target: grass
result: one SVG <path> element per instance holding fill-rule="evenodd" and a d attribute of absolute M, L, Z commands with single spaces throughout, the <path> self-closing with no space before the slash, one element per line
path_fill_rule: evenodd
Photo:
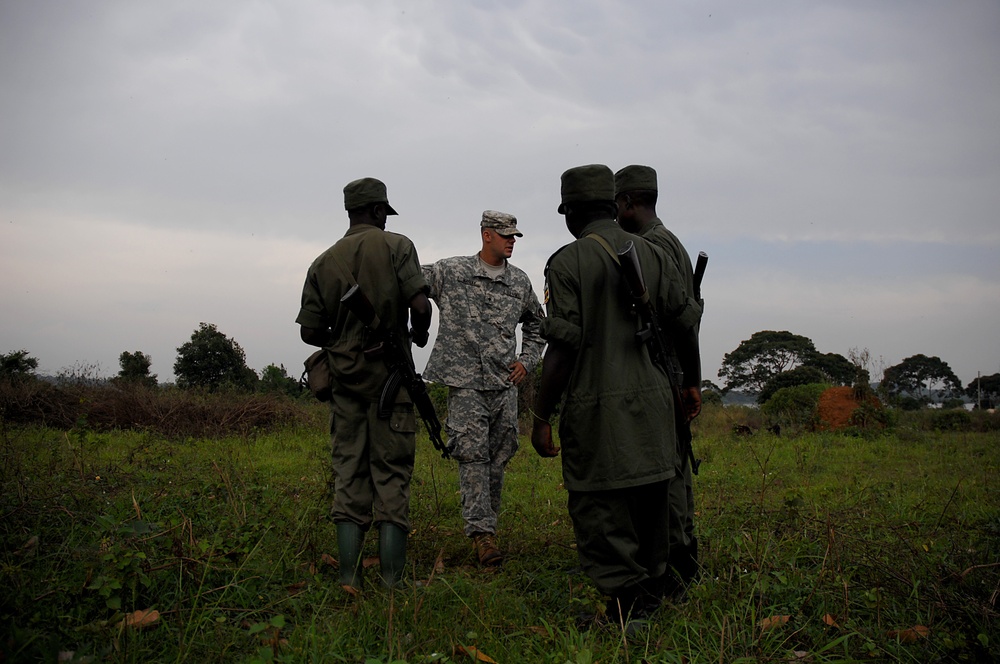
<path fill-rule="evenodd" d="M 337 585 L 335 528 L 328 518 L 331 482 L 322 412 L 312 406 L 308 423 L 231 437 L 178 439 L 127 430 L 94 431 L 82 422 L 68 430 L 0 421 L 0 661 L 90 661 L 474 662 L 476 653 L 498 662 L 591 663 L 789 661 L 988 661 L 1000 659 L 997 605 L 1000 588 L 1000 432 L 936 432 L 899 424 L 895 433 L 865 438 L 826 433 L 735 438 L 728 427 L 741 411 L 729 408 L 706 412 L 696 428 L 697 454 L 704 459 L 695 487 L 703 574 L 684 605 L 664 605 L 645 632 L 632 636 L 612 627 L 578 630 L 575 615 L 600 608 L 602 599 L 578 568 L 558 461 L 538 459 L 526 440 L 509 468 L 500 537 L 509 559 L 498 573 L 479 570 L 462 530 L 456 468 L 421 439 L 412 489 L 409 582 L 390 594 L 373 582 L 356 598 Z M 160 612 L 152 627 L 127 627 L 124 618 L 146 608 Z M 371 534 L 365 555 L 376 556 L 375 534 Z"/>

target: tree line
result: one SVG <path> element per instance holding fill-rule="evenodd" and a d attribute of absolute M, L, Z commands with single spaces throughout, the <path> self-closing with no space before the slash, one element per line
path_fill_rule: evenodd
<path fill-rule="evenodd" d="M 866 387 L 872 384 L 872 360 L 867 350 L 852 350 L 848 357 L 835 353 L 820 353 L 810 338 L 785 331 L 766 330 L 755 333 L 724 357 L 718 376 L 726 381 L 722 388 L 709 381 L 702 382 L 704 389 L 723 395 L 734 390 L 756 394 L 758 404 L 765 404 L 779 389 L 820 383 Z M 906 409 L 915 409 L 927 406 L 939 396 L 945 406 L 961 405 L 963 395 L 975 401 L 982 399 L 976 407 L 991 407 L 1000 397 L 1000 373 L 978 377 L 964 387 L 949 365 L 938 357 L 918 354 L 903 359 L 900 363 L 885 368 L 876 384 L 881 394 L 897 406 Z"/>
<path fill-rule="evenodd" d="M 289 375 L 283 365 L 270 364 L 259 374 L 247 365 L 244 350 L 237 342 L 220 331 L 215 324 L 201 322 L 188 341 L 177 348 L 177 356 L 173 366 L 177 387 L 185 389 L 201 389 L 213 392 L 224 389 L 243 391 L 276 392 L 297 396 L 301 391 L 298 380 Z M 122 352 L 119 357 L 120 371 L 110 381 L 156 387 L 158 383 L 157 375 L 151 373 L 152 358 L 139 350 Z M 0 355 L 0 377 L 15 379 L 34 376 L 39 362 L 24 349 Z"/>
<path fill-rule="evenodd" d="M 851 350 L 848 357 L 835 353 L 820 353 L 810 338 L 787 331 L 758 331 L 725 356 L 717 376 L 725 381 L 723 388 L 708 380 L 702 381 L 707 400 L 720 397 L 731 391 L 740 391 L 756 395 L 757 403 L 764 404 L 780 389 L 813 384 L 848 385 L 871 385 L 872 362 L 867 350 Z M 283 365 L 269 364 L 259 375 L 247 365 L 244 351 L 237 342 L 220 331 L 215 324 L 201 322 L 188 341 L 178 347 L 173 368 L 178 388 L 216 391 L 222 389 L 283 393 L 296 397 L 301 391 L 297 378 L 289 376 Z M 963 386 L 948 364 L 938 357 L 916 354 L 884 369 L 877 383 L 879 391 L 895 405 L 907 409 L 926 407 L 937 397 L 943 397 L 945 405 L 952 405 L 964 395 L 982 407 L 992 407 L 1000 398 L 1000 373 L 980 377 Z M 120 370 L 112 380 L 156 387 L 157 375 L 150 373 L 152 357 L 140 351 L 124 351 L 119 357 Z M 0 355 L 0 377 L 14 378 L 34 375 L 39 362 L 24 349 Z"/>

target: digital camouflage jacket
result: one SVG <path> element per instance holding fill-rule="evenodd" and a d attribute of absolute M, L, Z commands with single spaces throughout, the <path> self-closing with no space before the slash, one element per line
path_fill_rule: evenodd
<path fill-rule="evenodd" d="M 428 295 L 439 308 L 439 327 L 433 349 L 423 375 L 426 380 L 454 387 L 487 390 L 505 389 L 514 386 L 507 380 L 512 362 L 520 361 L 530 374 L 538 363 L 545 343 L 540 336 L 540 325 L 544 314 L 527 275 L 521 270 L 508 262 L 503 273 L 493 280 L 482 267 L 478 255 L 446 258 L 422 267 L 424 277 L 430 288 Z M 517 353 L 516 327 L 520 324 L 522 333 L 521 352 Z"/>

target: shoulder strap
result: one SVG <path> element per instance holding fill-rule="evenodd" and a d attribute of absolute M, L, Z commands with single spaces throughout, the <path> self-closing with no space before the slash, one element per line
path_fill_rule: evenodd
<path fill-rule="evenodd" d="M 334 268 L 337 275 L 347 283 L 349 287 L 356 285 L 357 283 L 352 274 L 342 265 L 340 261 L 333 261 Z"/>
<path fill-rule="evenodd" d="M 617 254 L 611 247 L 607 240 L 595 233 L 592 233 L 585 236 L 587 238 L 593 239 L 600 244 L 616 264 L 620 266 L 621 264 L 620 260 Z"/>

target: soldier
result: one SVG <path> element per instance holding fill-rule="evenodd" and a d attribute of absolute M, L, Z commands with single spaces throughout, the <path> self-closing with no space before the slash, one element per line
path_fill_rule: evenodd
<path fill-rule="evenodd" d="M 379 331 L 396 336 L 409 355 L 410 339 L 420 347 L 427 343 L 431 309 L 416 250 L 406 236 L 384 231 L 388 215 L 398 214 L 388 203 L 385 184 L 373 178 L 363 178 L 346 184 L 343 195 L 351 224 L 345 236 L 311 263 L 304 285 L 298 319 L 303 342 L 327 349 L 333 384 L 331 428 L 332 463 L 336 481 L 332 517 L 336 525 L 340 562 L 340 579 L 343 586 L 360 590 L 362 583 L 361 553 L 365 533 L 375 523 L 379 533 L 379 555 L 383 581 L 388 587 L 400 582 L 405 566 L 406 541 L 409 530 L 409 487 L 414 463 L 416 422 L 412 404 L 405 390 L 400 390 L 389 419 L 378 418 L 377 405 L 389 372 L 381 359 L 365 357 L 364 350 L 372 340 L 360 320 L 341 303 L 341 297 L 357 283 L 372 304 L 381 323 Z M 407 332 L 408 316 L 413 328 Z"/>
<path fill-rule="evenodd" d="M 620 228 L 615 222 L 614 175 L 605 165 L 591 165 L 568 169 L 562 176 L 562 203 L 558 208 L 575 240 L 552 255 L 546 268 L 546 317 L 542 324 L 542 336 L 549 344 L 543 360 L 542 377 L 534 412 L 532 444 L 541 457 L 555 457 L 561 449 L 554 444 L 549 418 L 565 391 L 559 419 L 563 475 L 581 566 L 598 588 L 609 597 L 605 614 L 615 622 L 644 617 L 658 607 L 668 559 L 669 487 L 678 467 L 676 430 L 662 423 L 673 419 L 673 398 L 667 376 L 653 365 L 648 350 L 635 340 L 639 325 L 628 289 L 619 270 L 617 251 L 630 241 L 634 243 L 650 299 L 663 327 L 690 327 L 696 323 L 700 311 L 691 308 L 672 260 L 663 252 Z"/>
<path fill-rule="evenodd" d="M 428 380 L 449 386 L 447 427 L 450 455 L 458 461 L 465 535 L 472 538 L 480 565 L 498 566 L 504 557 L 495 540 L 497 529 L 505 467 L 518 449 L 517 387 L 536 366 L 544 344 L 539 335 L 541 307 L 526 274 L 509 262 L 517 236 L 521 238 L 514 215 L 488 210 L 483 213 L 480 225 L 482 248 L 476 255 L 450 257 L 422 267 L 430 295 L 440 310 L 440 328 L 423 376 Z M 517 354 L 515 330 L 520 323 L 522 333 L 521 354 Z"/>
<path fill-rule="evenodd" d="M 680 467 L 674 470 L 684 480 L 671 483 L 670 516 L 670 574 L 664 590 L 667 595 L 682 596 L 686 587 L 695 579 L 698 568 L 697 557 L 698 541 L 694 534 L 694 506 L 692 482 L 692 468 L 689 462 L 690 422 L 701 412 L 701 373 L 698 328 L 694 327 L 671 337 L 671 362 L 679 378 L 678 383 L 684 404 L 683 412 L 676 413 L 679 419 L 678 425 L 685 431 L 679 452 Z M 693 272 L 690 257 L 680 241 L 659 219 L 655 207 L 658 193 L 656 171 L 648 166 L 630 165 L 615 173 L 615 194 L 618 207 L 618 221 L 622 228 L 638 235 L 667 252 L 679 268 L 687 295 L 694 296 Z"/>

